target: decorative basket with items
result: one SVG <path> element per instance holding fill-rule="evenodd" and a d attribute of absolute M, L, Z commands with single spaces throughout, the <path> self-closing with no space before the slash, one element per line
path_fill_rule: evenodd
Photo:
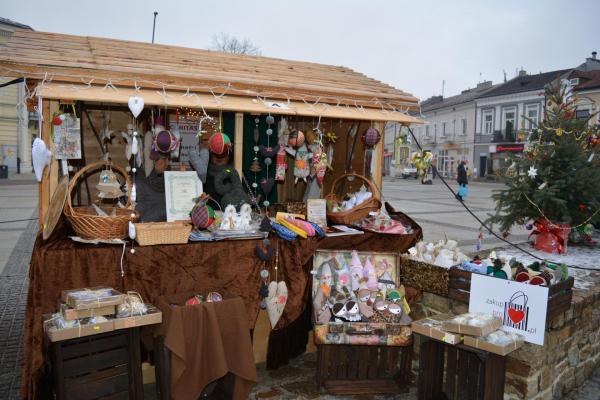
<path fill-rule="evenodd" d="M 331 192 L 325 197 L 328 201 L 328 208 L 327 217 L 330 223 L 350 225 L 356 223 L 369 215 L 369 213 L 378 211 L 381 206 L 381 195 L 379 190 L 374 183 L 365 177 L 354 173 L 351 173 L 342 175 L 335 180 L 332 185 Z M 349 194 L 349 188 L 356 187 L 356 193 Z M 345 196 L 349 199 L 344 200 Z M 360 183 L 360 187 L 356 186 Z"/>
<path fill-rule="evenodd" d="M 135 221 L 139 218 L 132 207 L 132 182 L 124 169 L 110 162 L 101 161 L 86 166 L 77 172 L 69 183 L 67 199 L 64 209 L 64 213 L 77 235 L 83 239 L 99 239 L 103 240 L 114 239 L 125 239 L 128 235 L 128 225 L 130 221 Z M 116 172 L 124 178 L 127 191 L 127 200 L 123 208 L 116 206 L 95 205 L 73 207 L 72 199 L 79 180 L 101 169 L 100 181 L 98 188 L 100 192 L 99 197 L 102 199 L 117 198 L 123 195 L 122 186 L 118 181 L 114 172 Z"/>

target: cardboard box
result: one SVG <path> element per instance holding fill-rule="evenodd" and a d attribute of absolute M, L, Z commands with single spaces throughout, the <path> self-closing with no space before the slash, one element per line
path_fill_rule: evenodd
<path fill-rule="evenodd" d="M 412 328 L 413 332 L 418 333 L 449 344 L 458 344 L 462 341 L 462 337 L 460 334 L 447 332 L 442 328 L 443 322 L 453 317 L 447 314 L 442 314 L 412 322 Z"/>
<path fill-rule="evenodd" d="M 84 318 L 89 318 L 95 316 L 101 316 L 112 315 L 116 314 L 116 306 L 112 305 L 107 306 L 98 308 L 83 309 L 79 310 L 75 309 L 64 303 L 60 303 L 60 310 L 65 320 L 69 321 Z"/>
<path fill-rule="evenodd" d="M 143 315 L 138 315 L 129 317 L 119 318 L 114 318 L 114 330 L 123 329 L 137 327 L 147 325 L 158 324 L 162 323 L 162 312 L 158 309 L 152 305 L 148 305 L 148 313 Z"/>
<path fill-rule="evenodd" d="M 478 337 L 464 336 L 464 344 L 468 346 L 483 350 L 500 355 L 504 356 L 521 347 L 524 343 L 524 337 L 514 333 L 499 330 L 484 337 Z"/>
<path fill-rule="evenodd" d="M 114 320 L 111 319 L 105 322 L 94 324 L 81 325 L 70 328 L 60 329 L 56 328 L 53 323 L 51 314 L 46 314 L 44 317 L 44 330 L 51 342 L 66 340 L 75 338 L 88 336 L 102 333 L 109 332 L 114 330 Z"/>
<path fill-rule="evenodd" d="M 473 336 L 482 337 L 499 329 L 502 325 L 502 319 L 493 315 L 484 313 L 468 313 L 464 314 L 458 315 L 451 319 L 444 321 L 442 325 L 443 330 L 450 332 Z"/>
<path fill-rule="evenodd" d="M 61 293 L 61 298 L 62 302 L 77 310 L 99 308 L 109 306 L 117 306 L 125 302 L 126 296 L 113 288 L 112 287 L 96 287 L 86 288 L 66 290 Z"/>

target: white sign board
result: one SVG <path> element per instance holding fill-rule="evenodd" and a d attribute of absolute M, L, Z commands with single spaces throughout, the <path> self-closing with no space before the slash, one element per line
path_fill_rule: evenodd
<path fill-rule="evenodd" d="M 181 139 L 181 143 L 179 155 L 179 163 L 187 165 L 189 162 L 189 154 L 192 149 L 197 149 L 198 141 L 198 137 L 197 137 L 199 125 L 197 121 L 180 116 L 178 120 L 171 121 L 170 126 L 171 131 L 173 132 L 177 131 Z"/>
<path fill-rule="evenodd" d="M 165 171 L 164 175 L 165 179 L 165 193 L 166 203 L 167 221 L 170 222 L 190 219 L 190 212 L 195 204 L 194 199 L 200 196 L 203 192 L 203 186 L 195 171 Z"/>
<path fill-rule="evenodd" d="M 516 333 L 524 336 L 526 341 L 539 345 L 544 345 L 548 292 L 548 288 L 540 286 L 495 278 L 479 274 L 473 273 L 471 279 L 471 284 L 469 312 L 482 312 L 500 316 L 503 320 L 502 330 Z"/>

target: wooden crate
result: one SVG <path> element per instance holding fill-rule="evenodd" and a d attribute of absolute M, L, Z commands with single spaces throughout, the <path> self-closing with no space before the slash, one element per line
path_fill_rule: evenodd
<path fill-rule="evenodd" d="M 421 261 L 417 261 L 410 258 L 406 255 L 401 255 L 400 260 L 400 272 L 401 282 L 403 285 L 412 287 L 416 289 L 447 297 L 449 292 L 449 271 L 448 269 Z"/>
<path fill-rule="evenodd" d="M 566 311 L 570 308 L 572 297 L 572 289 L 574 282 L 574 278 L 570 277 L 566 280 L 550 286 L 548 293 L 548 303 L 546 320 L 549 321 Z M 472 272 L 453 267 L 449 272 L 449 285 L 448 298 L 466 303 L 469 303 Z M 500 278 L 495 278 L 501 280 Z"/>
<path fill-rule="evenodd" d="M 407 346 L 330 345 L 317 345 L 317 384 L 319 388 L 324 387 L 329 394 L 336 395 L 385 394 L 393 394 L 407 390 L 411 380 L 412 342 Z"/>
<path fill-rule="evenodd" d="M 80 400 L 95 399 L 143 399 L 139 328 L 124 329 L 101 334 L 51 343 L 53 381 L 56 399 L 76 399 Z"/>
<path fill-rule="evenodd" d="M 504 395 L 506 357 L 458 344 L 452 345 L 420 335 L 419 375 L 418 388 L 418 400 L 446 399 L 453 400 L 502 400 Z"/>

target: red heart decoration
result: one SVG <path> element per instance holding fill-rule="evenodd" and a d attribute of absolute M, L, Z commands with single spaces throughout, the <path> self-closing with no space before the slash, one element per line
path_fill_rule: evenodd
<path fill-rule="evenodd" d="M 508 315 L 511 320 L 514 324 L 517 324 L 523 320 L 525 316 L 525 312 L 521 310 L 517 310 L 512 307 L 508 309 Z"/>

